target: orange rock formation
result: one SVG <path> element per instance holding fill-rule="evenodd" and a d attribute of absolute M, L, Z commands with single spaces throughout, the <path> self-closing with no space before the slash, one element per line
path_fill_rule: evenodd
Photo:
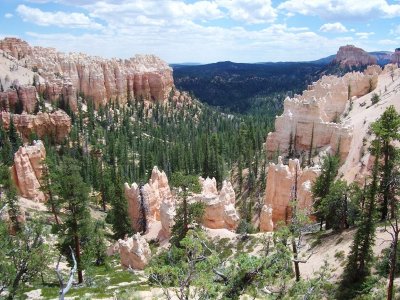
<path fill-rule="evenodd" d="M 279 221 L 290 222 L 291 214 L 291 209 L 290 202 L 297 197 L 297 208 L 302 210 L 311 211 L 312 207 L 312 197 L 311 188 L 312 184 L 320 172 L 318 167 L 314 167 L 302 169 L 300 166 L 298 159 L 292 160 L 290 158 L 288 165 L 283 165 L 281 156 L 278 159 L 278 164 L 270 163 L 268 170 L 267 183 L 264 200 L 265 201 L 261 212 L 260 221 L 260 231 L 273 231 Z M 295 193 L 296 175 L 297 177 L 297 196 Z"/>
<path fill-rule="evenodd" d="M 42 164 L 46 156 L 46 152 L 43 144 L 41 141 L 37 141 L 31 146 L 21 146 L 14 156 L 14 164 L 12 168 L 12 176 L 15 184 L 21 196 L 36 202 L 45 202 L 45 198 L 44 194 L 40 189 L 40 182 L 42 174 Z"/>
<path fill-rule="evenodd" d="M 167 63 L 152 55 L 138 55 L 129 59 L 105 59 L 78 53 L 72 53 L 66 54 L 59 52 L 52 48 L 32 47 L 24 41 L 16 38 L 6 38 L 0 41 L 0 49 L 17 59 L 20 63 L 28 68 L 37 70 L 38 74 L 45 79 L 44 85 L 39 82 L 38 90 L 44 93 L 51 100 L 57 100 L 60 96 L 76 110 L 76 98 L 77 92 L 92 98 L 96 106 L 104 105 L 109 101 L 118 101 L 125 104 L 128 98 L 133 98 L 137 99 L 141 98 L 153 101 L 165 101 L 169 96 L 174 86 L 172 74 L 172 70 Z"/>
<path fill-rule="evenodd" d="M 35 133 L 41 139 L 47 136 L 55 139 L 55 141 L 60 142 L 64 140 L 68 135 L 71 129 L 71 119 L 63 110 L 58 110 L 52 113 L 42 113 L 40 111 L 37 115 L 33 115 L 24 113 L 20 115 L 16 114 L 11 114 L 7 112 L 0 112 L 0 121 L 7 130 L 9 126 L 11 116 L 12 116 L 15 127 L 22 136 L 23 140 L 27 141 L 31 135 Z"/>

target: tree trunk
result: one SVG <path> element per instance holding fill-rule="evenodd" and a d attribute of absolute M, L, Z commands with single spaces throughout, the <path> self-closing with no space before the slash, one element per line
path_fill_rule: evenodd
<path fill-rule="evenodd" d="M 384 171 L 383 178 L 382 182 L 384 186 L 383 195 L 383 199 L 381 211 L 381 221 L 384 221 L 387 217 L 388 213 L 389 195 L 389 183 L 388 185 L 389 180 L 389 176 L 390 176 L 388 168 L 389 160 L 389 146 L 387 142 L 385 142 L 384 149 L 384 165 L 383 167 Z"/>
<path fill-rule="evenodd" d="M 77 233 L 75 233 L 74 236 L 75 247 L 75 251 L 78 267 L 78 284 L 83 283 L 83 275 L 81 261 L 80 249 L 80 245 L 79 238 Z"/>
<path fill-rule="evenodd" d="M 298 283 L 300 280 L 300 271 L 299 267 L 298 254 L 297 249 L 296 242 L 294 238 L 292 238 L 292 248 L 294 260 L 294 265 L 296 280 Z"/>
<path fill-rule="evenodd" d="M 399 231 L 398 231 L 396 227 L 396 231 L 394 233 L 394 239 L 392 244 L 392 248 L 390 260 L 390 264 L 389 281 L 387 292 L 387 300 L 392 300 L 394 295 L 394 283 L 393 285 L 395 275 L 397 258 L 397 248 Z"/>

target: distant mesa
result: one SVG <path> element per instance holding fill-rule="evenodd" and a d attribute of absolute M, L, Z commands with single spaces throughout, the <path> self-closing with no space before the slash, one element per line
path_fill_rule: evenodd
<path fill-rule="evenodd" d="M 335 64 L 339 64 L 341 67 L 346 68 L 359 67 L 377 64 L 377 58 L 371 55 L 367 52 L 360 48 L 356 47 L 353 45 L 348 45 L 344 46 L 341 46 L 339 49 L 333 62 Z"/>
<path fill-rule="evenodd" d="M 396 48 L 394 53 L 393 53 L 391 58 L 391 62 L 395 64 L 400 65 L 400 48 Z"/>

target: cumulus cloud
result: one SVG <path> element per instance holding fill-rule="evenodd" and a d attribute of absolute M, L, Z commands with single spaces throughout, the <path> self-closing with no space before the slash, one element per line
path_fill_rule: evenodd
<path fill-rule="evenodd" d="M 54 26 L 70 28 L 100 29 L 104 28 L 101 24 L 97 23 L 83 13 L 67 13 L 59 11 L 55 12 L 46 12 L 41 10 L 37 8 L 33 8 L 22 4 L 18 6 L 16 10 L 23 20 L 29 22 L 42 26 Z"/>
<path fill-rule="evenodd" d="M 325 19 L 333 19 L 338 20 L 347 19 L 351 19 L 356 21 L 361 19 L 378 18 L 382 17 L 385 18 L 391 18 L 400 16 L 400 4 L 390 4 L 385 0 L 309 0 L 287 0 L 279 5 L 278 9 L 284 10 L 298 14 L 314 16 L 319 16 Z"/>
<path fill-rule="evenodd" d="M 3 16 L 8 19 L 13 17 L 13 14 L 9 13 L 7 13 Z"/>
<path fill-rule="evenodd" d="M 277 16 L 276 10 L 272 6 L 271 0 L 217 0 L 216 2 L 221 8 L 225 8 L 228 12 L 229 17 L 237 21 L 243 21 L 252 24 L 273 22 Z"/>
<path fill-rule="evenodd" d="M 337 23 L 327 23 L 322 25 L 319 30 L 323 32 L 330 32 L 343 33 L 348 31 L 346 27 L 342 24 L 339 22 L 335 22 Z"/>

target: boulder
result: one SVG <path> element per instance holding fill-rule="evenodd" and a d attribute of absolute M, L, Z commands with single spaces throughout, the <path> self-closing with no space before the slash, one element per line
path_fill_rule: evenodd
<path fill-rule="evenodd" d="M 141 233 L 137 233 L 131 237 L 127 238 L 123 240 L 121 239 L 118 241 L 119 245 L 119 250 L 121 265 L 126 268 L 130 268 L 134 269 L 143 270 L 148 263 L 151 257 L 151 251 L 149 245 L 145 239 L 139 234 Z"/>
<path fill-rule="evenodd" d="M 272 231 L 280 221 L 286 223 L 290 222 L 291 216 L 291 200 L 295 198 L 294 192 L 295 188 L 296 177 L 297 175 L 297 208 L 306 211 L 311 212 L 313 203 L 311 189 L 312 184 L 320 172 L 319 167 L 301 168 L 298 159 L 290 159 L 288 165 L 284 165 L 280 156 L 277 164 L 271 163 L 268 168 L 267 183 L 264 201 L 260 217 L 260 231 Z"/>

